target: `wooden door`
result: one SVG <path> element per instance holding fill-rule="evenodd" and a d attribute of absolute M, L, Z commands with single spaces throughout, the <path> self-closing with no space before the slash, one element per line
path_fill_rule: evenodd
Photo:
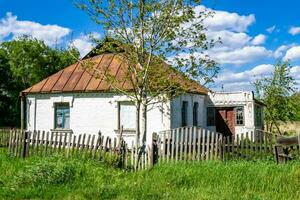
<path fill-rule="evenodd" d="M 235 119 L 234 108 L 230 107 L 231 108 L 217 108 L 216 111 L 216 131 L 221 133 L 227 136 L 232 135 L 234 135 L 235 131 Z"/>

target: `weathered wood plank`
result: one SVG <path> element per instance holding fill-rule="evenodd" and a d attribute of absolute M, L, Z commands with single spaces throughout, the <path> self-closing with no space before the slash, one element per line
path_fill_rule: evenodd
<path fill-rule="evenodd" d="M 209 155 L 210 157 L 209 153 L 210 155 L 210 143 L 211 133 L 208 129 L 206 133 L 206 150 L 205 154 L 206 156 L 206 160 L 209 160 L 210 159 Z"/>
<path fill-rule="evenodd" d="M 170 150 L 171 146 L 170 148 L 172 137 L 171 139 L 172 135 L 172 130 L 168 131 L 167 132 L 167 145 L 165 146 L 167 146 L 166 150 L 167 150 L 166 154 L 167 153 L 166 161 L 169 162 L 170 158 Z"/>
<path fill-rule="evenodd" d="M 165 162 L 166 156 L 165 157 L 166 151 L 166 133 L 167 132 L 163 131 L 163 148 L 162 157 L 162 161 Z"/>
<path fill-rule="evenodd" d="M 211 142 L 210 140 L 209 147 L 210 151 L 208 152 L 209 156 L 209 159 L 214 159 L 214 150 L 215 146 L 214 145 L 215 141 L 215 137 L 216 133 L 214 132 L 210 132 L 211 138 Z"/>
<path fill-rule="evenodd" d="M 197 131 L 198 136 L 197 137 L 197 160 L 199 161 L 201 157 L 201 138 L 202 140 L 201 136 L 202 132 L 202 128 L 199 128 Z"/>
<path fill-rule="evenodd" d="M 206 141 L 206 131 L 208 130 L 203 129 L 202 132 L 202 146 L 201 157 L 203 161 L 205 159 L 205 155 Z"/>
<path fill-rule="evenodd" d="M 176 142 L 175 144 L 176 141 L 177 129 L 173 129 L 172 132 L 172 137 L 171 152 L 171 160 L 174 161 L 175 159 L 175 148 Z"/>
<path fill-rule="evenodd" d="M 184 161 L 187 161 L 188 153 L 188 140 L 189 130 L 186 126 L 186 128 L 184 128 L 185 139 L 184 140 Z"/>
<path fill-rule="evenodd" d="M 185 139 L 184 135 L 185 137 L 184 128 L 180 128 L 180 145 L 179 156 L 179 160 L 183 160 L 184 159 L 183 154 L 184 156 L 184 137 Z"/>
<path fill-rule="evenodd" d="M 180 140 L 179 142 L 180 134 L 181 134 L 180 129 L 177 128 L 176 131 L 176 140 L 175 155 L 175 162 L 179 161 L 178 160 L 178 155 L 179 157 L 178 153 L 179 154 L 178 150 L 179 152 L 179 148 Z"/>
<path fill-rule="evenodd" d="M 195 161 L 196 159 L 196 148 L 197 134 L 197 128 L 195 127 L 193 127 L 193 145 L 192 156 L 192 160 Z"/>

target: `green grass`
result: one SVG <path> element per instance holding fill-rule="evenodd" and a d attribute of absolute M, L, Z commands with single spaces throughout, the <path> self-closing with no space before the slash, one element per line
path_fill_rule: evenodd
<path fill-rule="evenodd" d="M 3 149 L 0 149 L 0 199 L 118 199 L 227 199 L 250 199 L 248 200 L 268 199 L 277 200 L 300 199 L 300 163 L 292 163 L 284 165 L 277 165 L 272 162 L 252 162 L 234 161 L 226 163 L 216 162 L 202 162 L 191 164 L 177 163 L 179 164 L 167 164 L 156 166 L 150 170 L 136 173 L 124 171 L 110 167 L 100 162 L 88 160 L 74 159 L 66 160 L 59 156 L 40 158 L 17 159 L 8 157 Z"/>

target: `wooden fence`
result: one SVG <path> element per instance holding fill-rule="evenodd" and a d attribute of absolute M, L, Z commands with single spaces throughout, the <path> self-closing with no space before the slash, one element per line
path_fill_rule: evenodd
<path fill-rule="evenodd" d="M 261 130 L 257 130 L 240 134 L 236 134 L 235 136 L 224 136 L 220 133 L 197 127 L 184 127 L 166 131 L 160 132 L 156 140 L 158 152 L 158 162 L 170 162 L 182 160 L 185 161 L 208 160 L 215 160 L 217 159 L 225 161 L 235 159 L 258 160 L 274 159 L 274 147 L 276 143 L 278 135 Z M 299 145 L 290 145 L 289 148 L 293 151 L 290 151 L 292 158 L 300 158 Z"/>
<path fill-rule="evenodd" d="M 78 157 L 94 159 L 105 161 L 122 168 L 136 170 L 145 169 L 151 166 L 153 162 L 151 160 L 151 148 L 150 146 L 142 151 L 138 149 L 133 145 L 129 148 L 122 137 L 117 138 L 113 138 L 105 136 L 100 133 L 98 135 L 84 134 L 80 134 L 76 135 L 72 133 L 52 132 L 37 131 L 31 132 L 16 130 L 12 130 L 10 134 L 8 150 L 9 154 L 18 157 L 25 158 L 31 156 L 42 156 L 40 157 L 51 155 L 58 153 L 68 158 L 71 157 Z"/>
<path fill-rule="evenodd" d="M 210 160 L 221 159 L 223 154 L 222 149 L 222 145 L 223 139 L 222 134 L 210 131 L 206 129 L 195 127 L 181 127 L 183 128 L 172 129 L 174 130 L 160 132 L 158 136 L 155 140 L 157 144 L 158 154 L 158 162 L 176 162 L 181 160 L 186 161 L 206 160 Z"/>
<path fill-rule="evenodd" d="M 28 132 L 17 130 L 10 130 L 8 150 L 9 154 L 17 157 L 40 156 L 45 156 L 57 153 L 61 154 L 67 157 L 78 157 L 89 158 L 108 162 L 121 168 L 136 170 L 151 168 L 154 164 L 167 162 L 211 160 L 221 160 L 225 161 L 235 159 L 257 160 L 258 159 L 274 159 L 274 146 L 276 142 L 277 135 L 259 130 L 238 134 L 234 137 L 224 137 L 222 134 L 198 127 L 183 127 L 161 132 L 157 134 L 153 134 L 153 139 L 150 145 L 138 148 L 134 144 L 128 145 L 124 140 L 121 132 L 118 138 L 113 138 L 105 136 L 100 133 L 97 135 L 54 132 L 46 132 L 40 131 Z M 295 154 L 293 157 L 300 157 L 299 144 L 290 149 L 295 149 L 290 153 Z"/>
<path fill-rule="evenodd" d="M 9 139 L 10 129 L 0 129 L 0 147 L 7 147 L 9 144 Z"/>

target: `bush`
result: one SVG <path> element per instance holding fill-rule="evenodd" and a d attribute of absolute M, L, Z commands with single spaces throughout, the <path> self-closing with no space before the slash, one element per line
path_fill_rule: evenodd
<path fill-rule="evenodd" d="M 23 170 L 18 172 L 14 177 L 13 180 L 14 185 L 19 186 L 24 186 L 24 185 L 33 187 L 38 186 L 65 184 L 74 181 L 78 172 L 78 166 L 72 161 L 63 160 L 57 157 L 43 160 L 39 160 L 31 165 L 26 166 Z M 54 160 L 59 159 L 56 161 Z"/>

